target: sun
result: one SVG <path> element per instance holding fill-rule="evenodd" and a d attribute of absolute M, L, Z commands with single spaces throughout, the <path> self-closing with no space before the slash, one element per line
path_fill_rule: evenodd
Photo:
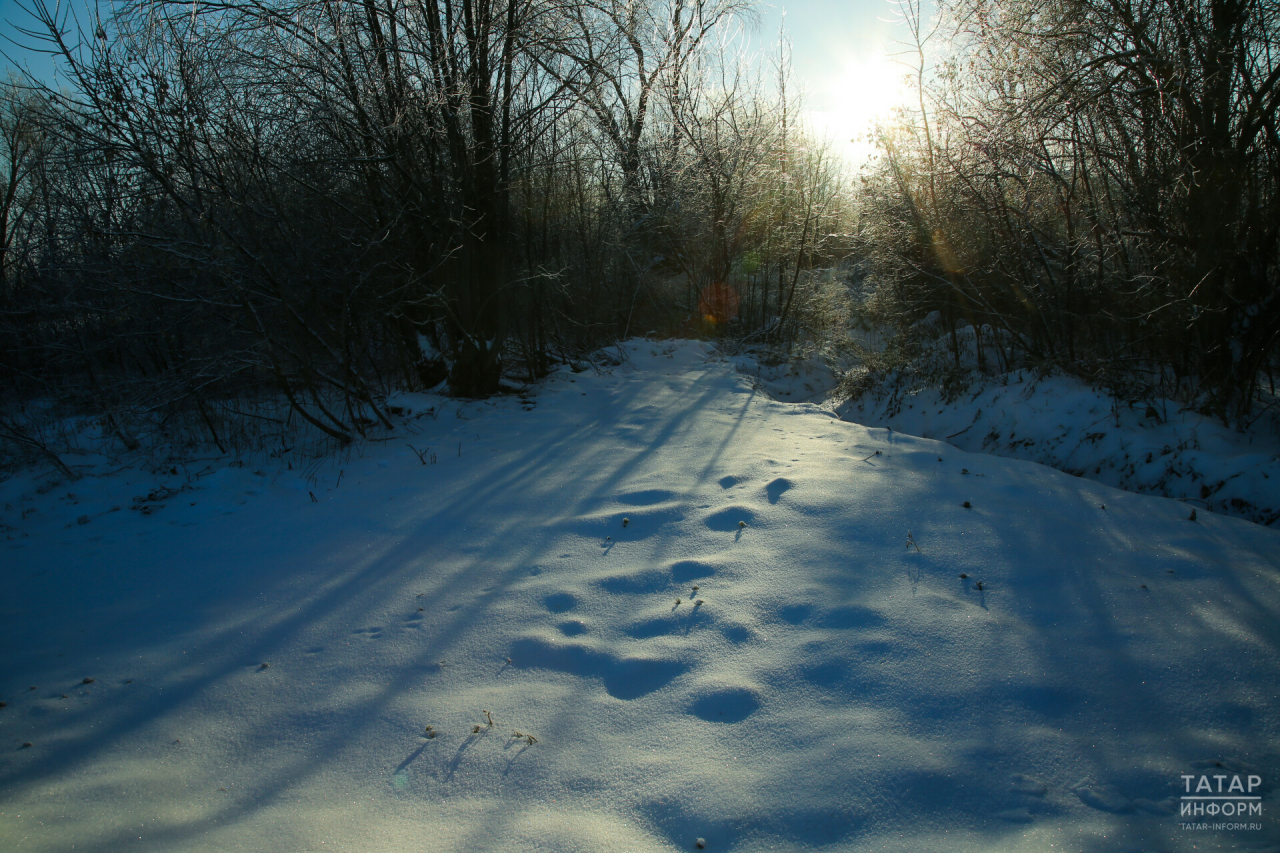
<path fill-rule="evenodd" d="M 876 123 L 890 119 L 895 109 L 908 104 L 911 94 L 906 80 L 908 69 L 888 54 L 878 51 L 846 56 L 837 71 L 815 85 L 815 109 L 808 110 L 808 117 L 815 132 L 830 141 L 835 152 L 855 166 L 865 162 L 875 153 L 875 146 L 869 137 Z"/>

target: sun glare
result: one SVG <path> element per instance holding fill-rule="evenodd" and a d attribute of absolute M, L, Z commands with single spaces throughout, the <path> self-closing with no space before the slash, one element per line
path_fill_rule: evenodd
<path fill-rule="evenodd" d="M 808 110 L 808 117 L 814 131 L 832 142 L 834 150 L 855 166 L 864 163 L 876 152 L 870 135 L 876 123 L 891 118 L 894 109 L 908 103 L 910 95 L 905 79 L 909 69 L 884 53 L 873 53 L 868 55 L 846 58 L 838 71 L 821 84 L 814 101 L 825 108 Z"/>

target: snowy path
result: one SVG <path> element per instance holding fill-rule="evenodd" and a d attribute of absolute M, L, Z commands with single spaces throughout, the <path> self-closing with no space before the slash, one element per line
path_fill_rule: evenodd
<path fill-rule="evenodd" d="M 413 423 L 438 460 L 425 466 L 401 440 L 375 445 L 311 483 L 224 467 L 152 512 L 96 513 L 176 478 L 104 478 L 31 498 L 29 518 L 6 515 L 0 646 L 0 851 L 633 851 L 716 850 L 1191 850 L 1193 845 L 1275 851 L 1280 840 L 1280 532 L 1205 513 L 1193 523 L 1177 502 L 1129 494 L 1041 467 L 838 421 L 813 406 L 772 403 L 699 344 L 638 344 L 627 363 L 606 374 L 562 374 L 547 382 L 529 412 L 514 399 L 464 404 L 419 396 L 404 404 L 444 408 Z M 1180 830 L 1181 773 L 1256 774 L 1264 780 L 1260 831 Z"/>

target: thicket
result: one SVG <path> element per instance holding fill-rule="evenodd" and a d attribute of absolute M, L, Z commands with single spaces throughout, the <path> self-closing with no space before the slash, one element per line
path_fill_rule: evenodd
<path fill-rule="evenodd" d="M 38 420 L 59 412 L 90 416 L 118 445 L 133 447 L 180 434 L 228 451 L 251 436 L 283 435 L 287 420 L 344 443 L 390 421 L 386 400 L 391 391 L 446 385 L 457 396 L 498 393 L 505 378 L 529 379 L 614 339 L 650 331 L 736 334 L 778 341 L 797 334 L 807 268 L 828 260 L 842 209 L 838 173 L 788 116 L 785 61 L 776 86 L 742 72 L 733 34 L 750 11 L 738 0 L 220 0 L 196 4 L 158 0 L 114 4 L 112 17 L 80 24 L 64 8 L 33 0 L 25 39 L 56 57 L 57 80 L 13 79 L 0 90 L 3 274 L 0 286 L 0 439 L 51 455 Z"/>
<path fill-rule="evenodd" d="M 883 159 L 863 183 L 860 249 L 871 259 L 877 290 L 869 303 L 873 320 L 898 329 L 889 352 L 878 357 L 885 372 L 909 364 L 928 328 L 941 328 L 960 367 L 957 327 L 972 326 L 980 367 L 995 371 L 1013 362 L 1071 370 L 1130 398 L 1158 394 L 1186 400 L 1239 426 L 1254 418 L 1264 383 L 1273 394 L 1280 324 L 1280 6 L 1269 0 L 944 0 L 928 32 L 916 1 L 901 5 L 912 39 L 906 57 L 914 65 L 917 101 L 882 137 Z"/>

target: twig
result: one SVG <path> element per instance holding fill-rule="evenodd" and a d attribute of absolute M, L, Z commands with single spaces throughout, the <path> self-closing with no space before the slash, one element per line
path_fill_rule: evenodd
<path fill-rule="evenodd" d="M 80 477 L 72 471 L 45 443 L 12 425 L 6 419 L 0 419 L 0 432 L 7 436 L 12 440 L 35 449 L 48 460 L 54 464 L 66 477 L 72 480 L 76 480 Z"/>

